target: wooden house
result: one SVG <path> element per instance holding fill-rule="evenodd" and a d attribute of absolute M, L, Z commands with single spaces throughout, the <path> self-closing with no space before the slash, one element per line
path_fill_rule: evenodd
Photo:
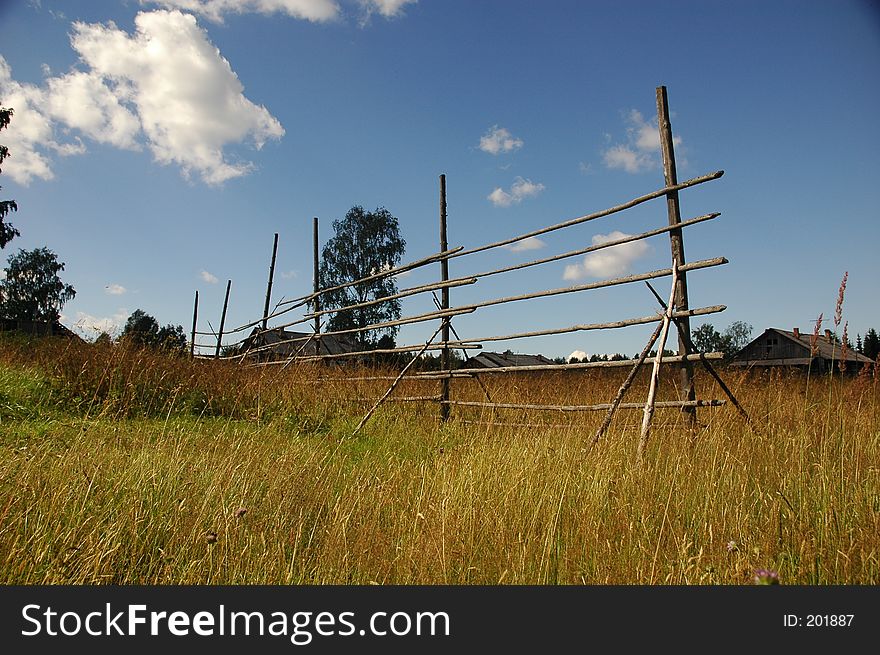
<path fill-rule="evenodd" d="M 830 330 L 825 330 L 823 335 L 814 336 L 812 332 L 804 333 L 797 328 L 790 331 L 774 328 L 768 328 L 759 336 L 748 344 L 733 357 L 731 365 L 745 367 L 764 367 L 779 366 L 807 368 L 811 366 L 819 370 L 829 370 L 832 366 L 838 366 L 843 357 L 842 345 L 836 341 Z M 852 349 L 847 349 L 846 356 L 847 369 L 853 372 L 859 371 L 865 363 L 872 363 L 870 359 Z"/>
<path fill-rule="evenodd" d="M 358 351 L 358 347 L 354 342 L 343 335 L 320 335 L 316 336 L 312 333 L 290 331 L 279 328 L 263 330 L 257 326 L 242 343 L 239 352 L 243 354 L 248 353 L 246 357 L 259 361 L 266 361 L 286 359 L 297 356 L 304 357 L 319 355 L 352 353 Z M 338 362 L 343 361 L 347 358 L 339 358 Z"/>

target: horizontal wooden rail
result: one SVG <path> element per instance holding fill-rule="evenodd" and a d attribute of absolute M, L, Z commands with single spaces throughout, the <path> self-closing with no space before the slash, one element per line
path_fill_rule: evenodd
<path fill-rule="evenodd" d="M 556 255 L 522 263 L 476 273 L 471 276 L 479 279 L 490 276 L 514 271 L 591 253 L 601 250 L 648 238 L 715 219 L 721 215 L 720 213 L 710 213 L 684 221 L 675 225 L 670 225 L 621 238 L 612 240 Z M 466 277 L 454 279 L 469 279 Z"/>
<path fill-rule="evenodd" d="M 551 405 L 529 404 L 499 403 L 471 401 L 448 400 L 450 401 L 440 401 L 444 404 L 469 407 L 480 407 L 496 409 L 541 410 L 548 410 L 566 412 L 602 411 L 611 408 L 611 403 L 606 403 L 590 405 Z M 724 405 L 727 401 L 714 399 L 713 400 L 673 401 L 656 401 L 653 405 L 657 408 L 714 407 Z M 617 406 L 618 409 L 644 409 L 646 403 L 622 403 Z"/>
<path fill-rule="evenodd" d="M 414 374 L 410 377 L 425 379 L 439 379 L 445 377 L 465 377 L 469 378 L 475 375 L 499 373 L 563 371 L 596 368 L 607 368 L 626 367 L 634 365 L 639 359 L 625 359 L 623 360 L 541 365 L 482 368 L 456 369 L 450 372 L 424 372 Z M 677 355 L 662 358 L 662 364 L 679 363 L 683 361 L 720 360 L 724 358 L 726 354 L 719 352 L 692 354 L 683 356 Z"/>
<path fill-rule="evenodd" d="M 276 317 L 294 309 L 308 304 L 316 298 L 325 293 L 342 289 L 375 280 L 398 275 L 448 258 L 454 254 L 461 251 L 464 247 L 459 247 L 430 255 L 424 258 L 396 267 L 381 271 L 363 278 L 325 289 L 295 298 L 277 303 L 276 307 L 291 305 L 283 310 L 271 313 L 256 320 L 233 329 L 226 332 L 227 334 L 239 332 L 255 326 L 266 320 Z"/>
<path fill-rule="evenodd" d="M 590 214 L 572 219 L 537 230 L 504 240 L 462 251 L 450 256 L 448 260 L 508 245 L 530 238 L 604 217 L 633 207 L 656 198 L 662 197 L 674 192 L 693 186 L 720 178 L 725 171 L 717 171 L 710 174 L 688 180 L 679 184 L 671 185 L 616 206 Z"/>
<path fill-rule="evenodd" d="M 582 331 L 623 328 L 662 321 L 664 317 L 660 314 L 611 322 L 576 325 L 564 328 L 516 333 L 505 335 L 474 338 L 468 339 L 467 342 L 461 341 L 447 341 L 449 347 L 462 348 L 464 343 L 471 344 L 476 344 L 494 341 L 499 341 L 561 334 Z M 709 307 L 691 309 L 674 313 L 673 318 L 677 318 L 699 316 L 722 312 L 727 308 L 723 304 Z"/>
<path fill-rule="evenodd" d="M 644 273 L 622 277 L 585 284 L 547 290 L 514 296 L 503 297 L 461 306 L 458 309 L 466 309 L 475 310 L 479 308 L 519 301 L 584 291 L 648 280 L 672 275 L 672 268 L 666 268 Z M 728 263 L 727 259 L 723 257 L 697 261 L 680 266 L 678 271 L 689 271 L 718 266 Z"/>
<path fill-rule="evenodd" d="M 393 300 L 433 291 L 445 288 L 465 286 L 478 282 L 476 277 L 469 278 L 460 278 L 453 280 L 428 284 L 403 290 L 395 294 L 359 303 L 331 309 L 325 309 L 318 312 L 313 312 L 305 314 L 302 322 L 306 322 L 316 317 L 332 313 L 338 313 L 370 306 Z"/>
<path fill-rule="evenodd" d="M 475 309 L 465 308 L 455 308 L 448 310 L 431 312 L 424 314 L 416 315 L 393 321 L 367 325 L 362 328 L 355 328 L 323 332 L 316 336 L 320 338 L 337 335 L 371 331 L 401 325 L 423 322 L 440 318 L 472 313 Z M 267 344 L 249 349 L 248 354 L 256 353 L 276 348 L 280 345 L 285 343 L 298 342 L 307 337 L 299 337 L 281 340 L 273 344 Z M 357 351 L 352 354 L 359 355 L 368 354 L 375 351 L 369 350 L 365 351 Z"/>
<path fill-rule="evenodd" d="M 377 355 L 396 354 L 400 353 L 415 352 L 422 350 L 442 350 L 445 346 L 441 343 L 423 348 L 423 344 L 401 346 L 393 348 L 346 352 L 320 355 L 310 355 L 294 356 L 295 361 L 305 363 L 313 361 L 319 361 L 333 359 L 339 359 Z M 287 359 L 270 362 L 261 362 L 252 365 L 269 365 L 286 363 Z M 478 350 L 483 347 L 478 344 L 467 344 L 463 346 L 469 349 Z M 386 376 L 382 379 L 395 379 L 395 377 Z M 380 379 L 372 377 L 363 379 Z M 344 378 L 347 380 L 352 380 L 352 378 Z"/>

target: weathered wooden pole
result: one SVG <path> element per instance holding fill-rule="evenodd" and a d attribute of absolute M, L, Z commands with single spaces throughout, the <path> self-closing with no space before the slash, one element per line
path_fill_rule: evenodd
<path fill-rule="evenodd" d="M 267 329 L 268 317 L 269 313 L 271 293 L 272 289 L 277 250 L 279 234 L 275 232 L 274 237 L 273 247 L 268 280 L 266 296 L 263 315 L 262 327 L 263 331 Z"/>
<path fill-rule="evenodd" d="M 195 292 L 195 297 L 192 326 L 191 343 L 190 354 L 192 359 L 194 356 L 195 346 L 196 332 L 198 311 L 199 293 L 197 289 Z"/>
<path fill-rule="evenodd" d="M 658 124 L 666 185 L 669 187 L 677 184 L 677 178 L 672 131 L 669 115 L 667 91 L 665 86 L 658 86 L 656 90 Z M 693 376 L 693 365 L 688 359 L 683 359 L 680 365 L 680 396 L 682 400 L 693 401 L 696 397 Z M 683 270 L 679 270 L 674 296 L 674 311 L 679 312 L 686 311 L 689 306 L 686 275 Z M 674 267 L 681 269 L 685 264 L 685 257 L 682 232 L 681 228 L 669 231 L 672 256 Z M 682 356 L 689 354 L 690 320 L 684 315 L 676 324 L 678 335 L 678 354 Z M 667 192 L 667 209 L 669 226 L 681 223 L 679 196 L 678 191 Z M 682 409 L 688 422 L 692 427 L 696 422 L 696 407 L 687 406 Z"/>
<path fill-rule="evenodd" d="M 215 354 L 215 359 L 219 358 L 221 349 L 221 344 L 227 311 L 231 284 L 231 280 L 228 280 L 227 285 L 219 329 L 217 339 Z"/>
<path fill-rule="evenodd" d="M 313 292 L 317 294 L 319 290 L 319 234 L 318 217 L 313 217 Z M 314 322 L 314 331 L 317 336 L 320 332 L 320 317 L 315 315 Z M 313 303 L 313 312 L 320 312 L 320 299 L 316 294 Z M 320 356 L 320 337 L 317 337 L 315 352 Z"/>
<path fill-rule="evenodd" d="M 444 252 L 448 249 L 447 228 L 446 175 L 441 173 L 440 178 L 440 252 Z M 443 347 L 441 351 L 441 369 L 444 373 L 450 370 L 450 354 L 448 345 L 449 339 L 449 316 L 441 318 L 442 323 L 441 336 Z M 445 422 L 449 418 L 450 408 L 448 402 L 450 398 L 450 377 L 444 377 L 441 381 L 441 390 L 440 419 Z M 450 304 L 448 287 L 443 287 L 441 291 L 441 311 L 449 309 Z M 448 259 L 441 259 L 441 280 L 446 283 L 449 279 Z"/>

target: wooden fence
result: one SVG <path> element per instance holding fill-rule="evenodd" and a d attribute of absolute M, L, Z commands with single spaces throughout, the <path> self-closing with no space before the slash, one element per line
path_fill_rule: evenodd
<path fill-rule="evenodd" d="M 695 423 L 697 408 L 721 406 L 725 399 L 697 399 L 694 383 L 694 363 L 704 366 L 739 412 L 749 418 L 710 363 L 723 357 L 721 353 L 697 353 L 690 340 L 690 318 L 724 311 L 724 305 L 689 307 L 687 274 L 728 263 L 724 257 L 685 262 L 683 229 L 718 218 L 718 212 L 681 220 L 679 192 L 721 178 L 723 170 L 678 182 L 666 90 L 663 86 L 656 88 L 657 113 L 665 182 L 663 187 L 619 205 L 477 247 L 449 247 L 447 237 L 446 178 L 440 175 L 439 224 L 439 251 L 429 256 L 329 289 L 318 289 L 318 225 L 314 218 L 314 288 L 311 294 L 280 302 L 270 312 L 270 300 L 278 237 L 275 233 L 264 312 L 259 319 L 223 332 L 232 281 L 228 282 L 219 331 L 197 332 L 198 292 L 194 305 L 192 347 L 213 348 L 213 358 L 220 358 L 222 337 L 236 334 L 238 352 L 228 356 L 253 366 L 288 366 L 292 363 L 364 358 L 364 352 L 320 352 L 328 337 L 343 337 L 359 332 L 437 321 L 433 334 L 426 342 L 368 351 L 371 355 L 405 353 L 414 355 L 397 375 L 351 377 L 347 380 L 384 380 L 390 382 L 385 392 L 377 398 L 356 428 L 356 434 L 384 401 L 437 403 L 441 420 L 447 420 L 453 407 L 570 412 L 605 411 L 605 420 L 592 439 L 594 443 L 604 435 L 616 410 L 640 409 L 643 413 L 639 453 L 644 453 L 655 408 L 679 408 L 688 423 Z M 644 281 L 659 303 L 656 314 L 624 318 L 616 321 L 582 324 L 462 339 L 454 329 L 453 319 L 495 306 L 636 283 Z M 457 306 L 451 304 L 450 289 L 473 285 L 488 277 L 539 266 L 662 235 L 668 234 L 671 258 L 670 267 L 595 282 L 489 299 Z M 586 331 L 609 330 L 656 323 L 654 331 L 638 357 L 624 360 L 489 368 L 452 368 L 452 349 L 478 350 L 486 343 Z M 459 260 L 616 214 L 662 197 L 666 199 L 667 223 L 654 229 L 535 260 L 453 278 L 449 272 L 449 261 Z M 479 376 L 511 373 L 589 369 L 600 367 L 630 367 L 630 372 L 615 397 L 606 403 L 583 405 L 543 405 L 493 402 Z M 402 288 L 392 296 L 335 308 L 321 301 L 323 296 L 329 292 L 392 276 L 439 263 L 441 276 L 437 282 Z M 406 298 L 430 293 L 435 306 L 431 311 L 351 329 L 322 331 L 322 323 L 333 313 L 367 307 L 393 299 Z M 272 358 L 284 341 L 254 345 L 253 336 L 269 329 L 268 322 L 304 309 L 302 317 L 275 324 L 270 331 L 283 336 L 283 329 L 302 324 L 310 336 L 291 338 L 289 350 L 282 359 Z M 649 388 L 646 402 L 622 402 L 640 367 L 646 365 L 653 351 Z M 660 367 L 664 364 L 678 366 L 678 400 L 657 401 Z M 485 402 L 453 398 L 452 380 L 460 378 L 477 379 L 486 394 Z M 394 391 L 403 380 L 437 381 L 439 387 L 437 395 L 393 397 Z M 415 363 L 427 351 L 440 351 L 440 371 L 409 372 Z M 665 301 L 649 282 L 660 278 L 671 278 L 670 291 Z M 663 356 L 672 326 L 677 331 L 678 351 L 675 356 Z M 211 336 L 217 343 L 197 344 L 196 336 Z"/>

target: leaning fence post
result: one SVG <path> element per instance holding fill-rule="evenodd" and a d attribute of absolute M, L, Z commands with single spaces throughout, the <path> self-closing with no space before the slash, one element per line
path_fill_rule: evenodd
<path fill-rule="evenodd" d="M 193 314 L 192 328 L 191 343 L 190 354 L 191 358 L 194 358 L 195 344 L 198 310 L 199 294 L 197 289 L 195 293 L 194 309 Z"/>
<path fill-rule="evenodd" d="M 446 175 L 441 173 L 440 178 L 440 252 L 444 252 L 448 249 L 447 230 Z M 440 368 L 444 373 L 448 373 L 450 368 L 450 362 L 448 342 L 449 338 L 449 316 L 441 318 L 442 323 L 441 336 L 443 346 L 440 357 Z M 442 422 L 449 419 L 450 407 L 448 403 L 450 396 L 450 376 L 441 379 L 441 391 L 440 418 Z M 449 288 L 445 285 L 441 291 L 441 311 L 449 309 Z M 447 282 L 449 278 L 448 258 L 441 259 L 441 282 Z"/>
<path fill-rule="evenodd" d="M 665 86 L 658 86 L 656 92 L 658 121 L 666 187 L 677 185 L 677 175 L 675 161 L 673 139 L 668 106 L 667 91 Z M 669 232 L 673 263 L 673 267 L 680 269 L 674 295 L 674 312 L 685 312 L 689 306 L 686 275 L 682 268 L 685 264 L 685 259 L 682 230 L 678 228 Z M 680 365 L 680 376 L 679 383 L 682 400 L 692 401 L 696 399 L 693 375 L 693 365 L 689 360 L 683 359 Z M 678 355 L 683 356 L 689 354 L 690 320 L 684 315 L 676 324 L 678 335 Z M 681 222 L 678 190 L 667 193 L 667 205 L 668 221 L 670 225 L 676 225 Z M 691 427 L 696 423 L 696 407 L 687 406 L 682 409 Z"/>
<path fill-rule="evenodd" d="M 224 302 L 218 334 L 215 355 L 215 359 L 219 358 L 221 349 L 221 344 L 228 305 L 231 284 L 231 280 L 228 279 Z"/>
<path fill-rule="evenodd" d="M 320 310 L 320 297 L 317 295 L 319 291 L 319 234 L 318 217 L 313 217 L 313 287 L 314 297 L 312 310 L 317 314 Z M 320 317 L 316 315 L 314 319 L 314 331 L 316 335 L 320 335 Z M 317 336 L 315 351 L 316 355 L 320 355 L 321 345 L 320 336 Z"/>
<path fill-rule="evenodd" d="M 271 261 L 270 265 L 266 296 L 263 315 L 262 327 L 263 331 L 267 329 L 271 294 L 273 284 L 274 272 L 278 244 L 279 234 L 275 232 Z"/>

